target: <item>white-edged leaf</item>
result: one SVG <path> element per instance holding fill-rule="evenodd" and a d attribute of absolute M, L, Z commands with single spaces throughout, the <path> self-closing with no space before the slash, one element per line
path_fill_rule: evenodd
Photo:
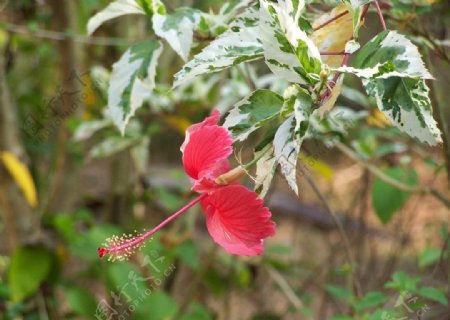
<path fill-rule="evenodd" d="M 283 98 L 270 90 L 262 89 L 253 92 L 234 106 L 225 120 L 223 126 L 231 131 L 235 141 L 243 141 L 254 131 L 278 115 L 283 104 Z"/>
<path fill-rule="evenodd" d="M 128 137 L 110 136 L 105 139 L 93 147 L 89 152 L 88 157 L 93 159 L 100 158 L 104 158 L 125 150 L 134 146 L 137 145 L 140 139 L 139 137 Z"/>
<path fill-rule="evenodd" d="M 213 41 L 191 60 L 178 72 L 175 75 L 174 87 L 190 81 L 194 78 L 200 75 L 219 71 L 240 63 L 261 58 L 263 53 L 262 46 L 258 38 L 258 12 L 256 8 L 250 7 L 236 17 L 230 25 L 228 30 Z"/>
<path fill-rule="evenodd" d="M 333 108 L 323 120 L 319 113 L 319 110 L 315 110 L 312 114 L 310 118 L 310 124 L 309 129 L 307 134 L 307 138 L 318 137 L 326 134 L 333 133 L 341 135 L 347 135 L 350 129 L 358 125 L 361 120 L 369 116 L 369 112 L 365 111 L 356 111 L 349 108 L 343 107 L 338 106 Z"/>
<path fill-rule="evenodd" d="M 144 101 L 148 99 L 155 85 L 155 80 L 157 61 L 162 51 L 162 45 L 159 41 L 147 40 L 131 47 L 123 54 L 119 61 L 114 64 L 108 91 L 108 104 L 107 115 L 111 118 L 122 134 L 124 134 L 127 123 Z"/>
<path fill-rule="evenodd" d="M 281 78 L 290 82 L 306 84 L 307 83 L 314 83 L 319 80 L 318 75 L 321 70 L 321 60 L 320 53 L 318 49 L 304 31 L 300 29 L 296 20 L 298 13 L 294 9 L 291 0 L 280 0 L 277 4 L 264 0 L 260 0 L 260 35 L 264 50 L 264 55 L 266 63 L 272 72 Z"/>
<path fill-rule="evenodd" d="M 348 41 L 345 46 L 345 50 L 344 48 L 345 53 L 351 54 L 359 50 L 361 46 L 360 47 L 360 43 L 353 39 L 349 41 Z"/>
<path fill-rule="evenodd" d="M 138 3 L 134 0 L 117 0 L 112 2 L 105 8 L 99 12 L 89 19 L 87 27 L 88 35 L 90 35 L 101 25 L 105 22 L 109 20 L 113 19 L 117 17 L 129 14 L 145 14 L 145 12 Z"/>
<path fill-rule="evenodd" d="M 160 14 L 156 12 L 153 15 L 152 19 L 153 23 L 153 27 L 155 34 L 165 39 L 177 54 L 185 61 L 187 61 L 191 47 L 192 47 L 194 31 L 200 21 L 202 14 L 202 12 L 196 9 L 188 8 L 179 8 L 170 14 Z"/>
<path fill-rule="evenodd" d="M 277 162 L 275 157 L 273 153 L 274 152 L 273 147 L 268 151 L 257 161 L 256 166 L 256 170 L 255 185 L 254 190 L 259 194 L 260 198 L 264 198 L 269 190 L 271 183 L 276 171 Z M 259 157 L 261 151 L 255 153 L 255 157 Z"/>
<path fill-rule="evenodd" d="M 137 172 L 140 174 L 145 174 L 146 171 L 148 166 L 149 159 L 149 155 L 150 137 L 147 136 L 142 138 L 142 139 L 138 144 L 131 148 L 130 152 Z"/>
<path fill-rule="evenodd" d="M 379 79 L 393 77 L 410 77 L 426 79 L 434 79 L 426 67 L 416 46 L 409 40 L 405 36 L 400 34 L 395 31 L 383 31 L 376 36 L 360 49 L 353 64 L 355 67 L 343 67 L 335 69 L 341 72 L 353 73 L 361 78 L 369 79 L 374 78 Z"/>
<path fill-rule="evenodd" d="M 73 140 L 78 142 L 81 141 L 88 139 L 95 133 L 100 130 L 109 126 L 113 124 L 112 123 L 111 119 L 102 119 L 100 120 L 86 121 L 80 124 L 77 128 L 73 136 Z"/>
<path fill-rule="evenodd" d="M 383 114 L 388 117 L 397 128 L 411 136 L 416 138 L 423 142 L 425 142 L 432 146 L 442 142 L 441 133 L 434 118 L 433 120 L 431 102 L 428 96 L 429 90 L 424 80 L 420 79 L 396 77 L 386 79 L 364 80 L 363 83 L 368 94 L 375 97 L 378 107 Z"/>
<path fill-rule="evenodd" d="M 282 174 L 283 174 L 292 190 L 298 195 L 298 189 L 296 175 L 296 169 L 299 151 L 304 138 L 307 132 L 313 102 L 311 97 L 308 92 L 302 89 L 298 94 L 299 98 L 295 101 L 294 108 L 294 114 L 285 120 L 275 133 L 274 142 L 274 152 L 276 160 L 280 165 Z"/>
<path fill-rule="evenodd" d="M 343 0 L 343 2 L 351 5 L 351 7 L 355 8 L 355 9 L 360 7 L 373 1 L 371 0 Z"/>

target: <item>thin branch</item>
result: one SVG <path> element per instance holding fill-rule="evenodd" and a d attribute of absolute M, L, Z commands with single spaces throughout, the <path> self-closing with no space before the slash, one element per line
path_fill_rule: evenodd
<path fill-rule="evenodd" d="M 351 267 L 351 272 L 350 272 L 352 283 L 356 291 L 357 297 L 362 293 L 359 282 L 355 278 L 356 275 L 354 270 L 355 266 L 355 258 L 352 251 L 350 242 L 347 236 L 343 225 L 337 214 L 332 209 L 327 200 L 320 190 L 316 185 L 309 175 L 305 172 L 304 176 L 307 181 L 320 201 L 321 201 L 325 208 L 329 213 L 334 221 L 337 227 L 341 237 L 343 241 L 349 263 Z"/>
<path fill-rule="evenodd" d="M 450 199 L 440 192 L 434 188 L 430 187 L 415 186 L 411 186 L 404 183 L 393 178 L 386 174 L 377 167 L 367 162 L 362 159 L 350 148 L 344 144 L 339 142 L 335 145 L 340 151 L 367 169 L 376 176 L 386 183 L 400 190 L 405 192 L 416 193 L 423 193 L 432 195 L 441 202 L 447 207 L 450 208 Z"/>
<path fill-rule="evenodd" d="M 48 30 L 42 29 L 37 29 L 31 30 L 25 26 L 17 25 L 4 22 L 0 22 L 0 26 L 9 32 L 19 34 L 26 36 L 35 37 L 57 41 L 64 41 L 71 38 L 74 42 L 86 44 L 90 45 L 113 46 L 126 46 L 131 44 L 131 42 L 127 40 L 119 38 L 103 37 L 91 37 L 80 35 L 75 35 L 67 33 Z"/>
<path fill-rule="evenodd" d="M 276 282 L 288 299 L 297 310 L 299 310 L 303 308 L 303 304 L 299 297 L 296 294 L 284 277 L 279 273 L 276 269 L 269 265 L 268 266 L 267 264 L 266 269 L 273 280 Z"/>
<path fill-rule="evenodd" d="M 322 28 L 336 20 L 344 16 L 350 12 L 347 10 L 346 10 L 341 13 L 326 21 L 320 25 L 314 28 L 313 27 L 313 31 L 316 31 Z"/>
<path fill-rule="evenodd" d="M 321 95 L 320 99 L 322 102 L 323 103 L 325 99 L 327 99 L 331 93 L 333 88 L 334 88 L 338 80 L 341 75 L 341 73 L 336 73 L 331 81 L 331 83 L 327 88 L 327 89 L 324 94 Z M 344 57 L 342 63 L 341 62 L 341 67 L 344 66 L 346 66 L 350 57 L 350 54 L 348 53 L 344 53 Z"/>
<path fill-rule="evenodd" d="M 332 51 L 328 52 L 326 51 L 322 51 L 321 50 L 320 55 L 344 55 L 345 53 L 345 51 Z"/>
<path fill-rule="evenodd" d="M 382 11 L 379 4 L 377 0 L 374 0 L 374 2 L 377 12 L 378 15 L 383 28 L 383 30 L 387 30 L 386 24 L 384 19 Z"/>

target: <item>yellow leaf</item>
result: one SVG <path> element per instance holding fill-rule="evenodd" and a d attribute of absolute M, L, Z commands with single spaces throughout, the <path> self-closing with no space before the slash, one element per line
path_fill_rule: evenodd
<path fill-rule="evenodd" d="M 378 109 L 374 109 L 371 113 L 371 114 L 367 119 L 367 123 L 372 126 L 383 128 L 392 126 L 392 124 L 390 120 L 380 111 Z"/>
<path fill-rule="evenodd" d="M 27 201 L 31 207 L 36 207 L 37 203 L 37 197 L 35 185 L 31 175 L 27 167 L 13 154 L 10 152 L 6 151 L 4 152 L 0 152 L 0 158 L 4 164 L 4 165 L 19 187 L 22 191 Z"/>
<path fill-rule="evenodd" d="M 353 34 L 353 19 L 351 14 L 347 14 L 343 16 L 314 32 L 311 36 L 311 39 L 321 52 L 328 51 L 326 52 L 343 51 L 348 40 L 349 41 Z M 346 5 L 342 5 L 335 8 L 330 12 L 319 17 L 312 24 L 313 28 L 317 27 L 346 10 Z M 321 57 L 323 62 L 333 67 L 337 67 L 341 65 L 343 56 L 339 55 L 325 55 Z"/>
<path fill-rule="evenodd" d="M 299 159 L 305 164 L 306 168 L 307 168 L 313 171 L 321 176 L 325 179 L 329 181 L 331 181 L 333 177 L 333 169 L 327 164 L 326 163 L 319 160 L 315 157 L 303 155 L 301 155 Z"/>
<path fill-rule="evenodd" d="M 165 116 L 165 121 L 172 127 L 177 130 L 180 134 L 184 135 L 186 130 L 192 123 L 187 119 L 183 117 L 174 115 L 169 115 Z"/>

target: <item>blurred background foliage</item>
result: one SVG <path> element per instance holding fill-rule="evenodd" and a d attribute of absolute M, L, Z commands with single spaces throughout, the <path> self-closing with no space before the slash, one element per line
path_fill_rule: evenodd
<path fill-rule="evenodd" d="M 224 110 L 251 91 L 247 76 L 253 77 L 277 92 L 284 84 L 262 76 L 269 73 L 261 63 L 249 64 L 246 71 L 235 68 L 197 80 L 191 85 L 171 90 L 172 76 L 184 64 L 172 51 L 166 48 L 159 62 L 156 89 L 147 105 L 140 109 L 123 137 L 103 115 L 111 66 L 131 44 L 152 36 L 147 17 L 127 16 L 107 23 L 90 38 L 85 36 L 88 18 L 108 4 L 108 0 L 59 1 L 55 0 L 1 0 L 0 5 L 0 149 L 3 161 L 0 167 L 0 319 L 254 319 L 406 319 L 449 319 L 449 211 L 443 204 L 421 192 L 412 193 L 393 187 L 375 176 L 371 166 L 408 185 L 430 185 L 448 196 L 449 147 L 428 148 L 400 135 L 373 109 L 374 101 L 362 95 L 360 86 L 350 76 L 338 104 L 357 110 L 369 110 L 369 116 L 355 123 L 339 148 L 328 149 L 322 142 L 312 141 L 305 144 L 300 166 L 307 174 L 299 182 L 300 198 L 296 198 L 277 177 L 267 200 L 278 226 L 277 236 L 267 241 L 264 256 L 255 258 L 228 256 L 209 239 L 197 207 L 157 235 L 145 248 L 126 262 L 109 262 L 97 258 L 97 247 L 113 234 L 131 233 L 151 227 L 185 203 L 190 197 L 189 182 L 181 169 L 179 148 L 189 125 L 202 119 L 214 107 Z M 386 17 L 389 24 L 412 36 L 421 49 L 437 81 L 432 82 L 432 94 L 436 116 L 447 139 L 450 114 L 446 97 L 449 83 L 449 5 L 447 1 L 393 1 L 388 3 Z M 181 6 L 217 11 L 224 1 L 164 1 L 170 11 Z M 364 29 L 366 40 L 379 30 L 375 12 L 370 11 Z M 343 223 L 349 246 L 343 242 L 332 218 L 329 204 Z M 243 148 L 237 158 L 250 156 L 248 148 Z M 326 10 L 326 4 L 315 4 L 313 8 Z M 208 42 L 201 39 L 194 53 Z"/>

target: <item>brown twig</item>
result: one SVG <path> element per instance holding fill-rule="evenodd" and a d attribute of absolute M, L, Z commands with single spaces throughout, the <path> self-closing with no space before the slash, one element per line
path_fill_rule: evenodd
<path fill-rule="evenodd" d="M 313 27 L 313 31 L 316 31 L 322 28 L 336 20 L 344 16 L 350 12 L 347 10 L 346 10 L 341 13 L 326 21 L 320 25 L 314 28 Z"/>

